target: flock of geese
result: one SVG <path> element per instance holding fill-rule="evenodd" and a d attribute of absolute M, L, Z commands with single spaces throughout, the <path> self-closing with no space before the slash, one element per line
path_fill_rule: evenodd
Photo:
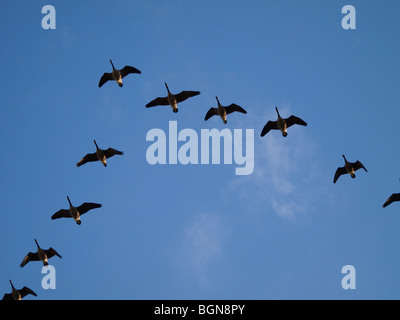
<path fill-rule="evenodd" d="M 178 104 L 192 97 L 199 95 L 200 91 L 183 91 L 177 94 L 171 93 L 167 84 L 168 83 L 164 83 L 167 90 L 167 96 L 163 97 L 158 97 L 146 104 L 146 108 L 169 105 L 174 113 L 178 113 Z M 272 130 L 279 130 L 284 138 L 288 135 L 287 131 L 289 127 L 296 125 L 307 126 L 307 123 L 299 117 L 292 115 L 287 118 L 282 118 L 276 106 L 277 119 L 275 122 L 271 120 L 266 123 L 261 132 L 260 136 L 263 137 Z M 81 223 L 81 216 L 91 210 L 102 207 L 99 203 L 86 202 L 77 207 L 72 204 L 68 195 L 69 209 L 60 209 L 51 216 L 52 220 L 63 218 L 72 218 L 79 226 Z M 123 155 L 123 152 L 113 148 L 103 149 L 98 147 L 96 140 L 94 140 L 96 152 L 87 154 L 76 164 L 77 168 L 89 162 L 100 161 L 107 168 L 107 159 L 117 155 Z M 56 256 L 62 259 L 62 256 L 53 248 L 44 249 L 39 246 L 38 241 L 34 239 L 37 247 L 37 251 L 28 253 L 23 259 L 20 265 L 21 268 L 32 261 L 41 261 L 44 267 L 48 265 L 48 259 Z M 115 68 L 111 59 L 112 73 L 104 73 L 100 79 L 98 87 L 102 87 L 107 81 L 116 81 L 119 87 L 123 87 L 123 78 L 130 74 L 141 74 L 141 71 L 131 66 L 126 66 L 119 70 Z M 233 103 L 224 107 L 220 102 L 218 97 L 216 97 L 217 107 L 211 107 L 206 114 L 204 119 L 205 121 L 214 116 L 219 116 L 225 125 L 227 122 L 227 116 L 235 111 L 246 115 L 247 111 L 240 106 Z M 333 183 L 336 183 L 341 175 L 349 174 L 351 178 L 355 178 L 355 171 L 362 169 L 368 171 L 360 161 L 350 162 L 342 155 L 345 163 L 343 167 L 338 167 L 334 176 Z M 11 286 L 11 293 L 5 293 L 2 300 L 20 300 L 27 295 L 37 296 L 36 292 L 25 286 L 21 289 L 16 289 L 12 281 L 8 280 Z M 400 193 L 393 193 L 386 201 L 383 205 L 384 208 L 396 201 L 400 201 Z"/>

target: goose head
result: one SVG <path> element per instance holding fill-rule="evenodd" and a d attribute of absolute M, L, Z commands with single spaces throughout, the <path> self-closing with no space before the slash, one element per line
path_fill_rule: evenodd
<path fill-rule="evenodd" d="M 97 149 L 98 149 L 98 146 L 96 140 L 94 139 L 93 141 Z"/>
<path fill-rule="evenodd" d="M 70 199 L 68 195 L 67 198 L 67 199 L 70 205 L 72 205 Z"/>
<path fill-rule="evenodd" d="M 110 58 L 110 62 L 111 64 L 113 69 L 115 69 L 115 68 L 111 59 Z"/>
<path fill-rule="evenodd" d="M 169 88 L 166 82 L 164 82 L 166 88 L 168 92 L 170 92 L 169 89 Z"/>
<path fill-rule="evenodd" d="M 39 248 L 39 245 L 37 239 L 34 239 L 35 242 L 38 248 Z"/>
<path fill-rule="evenodd" d="M 275 105 L 275 109 L 277 113 L 278 117 L 280 117 L 279 111 L 277 107 Z"/>
<path fill-rule="evenodd" d="M 217 96 L 216 95 L 216 99 L 219 106 L 220 104 L 220 102 Z"/>
<path fill-rule="evenodd" d="M 12 288 L 14 288 L 13 284 L 11 280 L 9 280 L 9 282 Z"/>
<path fill-rule="evenodd" d="M 345 156 L 346 155 L 342 155 L 342 157 L 343 157 L 345 162 L 347 162 L 347 160 Z"/>

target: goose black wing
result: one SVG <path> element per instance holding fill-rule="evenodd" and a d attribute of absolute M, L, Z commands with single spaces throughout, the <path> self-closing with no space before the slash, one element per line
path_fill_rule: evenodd
<path fill-rule="evenodd" d="M 95 203 L 88 203 L 86 202 L 81 205 L 82 206 L 77 207 L 78 210 L 80 215 L 82 215 L 92 209 L 99 208 L 103 205 Z"/>
<path fill-rule="evenodd" d="M 212 116 L 217 115 L 218 115 L 218 109 L 216 108 L 212 108 L 214 107 L 210 108 L 206 114 L 205 119 L 205 121 L 212 117 Z"/>
<path fill-rule="evenodd" d="M 20 265 L 21 268 L 25 266 L 28 262 L 33 261 L 40 261 L 40 260 L 39 256 L 37 252 L 35 253 L 29 252 L 24 258 Z"/>
<path fill-rule="evenodd" d="M 26 295 L 30 294 L 36 297 L 37 295 L 34 291 L 29 288 L 25 286 L 20 290 L 19 291 L 19 292 L 21 296 L 21 298 L 25 297 Z"/>
<path fill-rule="evenodd" d="M 4 294 L 4 295 L 2 299 L 3 300 L 13 300 L 12 294 L 11 293 L 8 293 Z"/>
<path fill-rule="evenodd" d="M 104 84 L 105 83 L 110 80 L 114 80 L 112 73 L 104 73 L 99 82 L 98 87 L 102 87 Z"/>
<path fill-rule="evenodd" d="M 174 95 L 177 102 L 178 103 L 183 101 L 191 97 L 199 95 L 201 93 L 198 91 L 183 91 L 176 95 Z"/>
<path fill-rule="evenodd" d="M 400 193 L 393 193 L 386 201 L 383 205 L 383 208 L 387 207 L 389 205 L 393 202 L 398 201 L 400 201 Z"/>
<path fill-rule="evenodd" d="M 133 73 L 140 74 L 141 74 L 141 71 L 131 66 L 125 66 L 124 68 L 120 70 L 121 76 L 123 78 L 129 74 Z"/>
<path fill-rule="evenodd" d="M 226 107 L 225 106 L 226 114 L 229 114 L 233 112 L 241 112 L 239 113 L 247 114 L 247 111 L 245 110 L 241 107 L 235 104 L 232 104 L 230 105 Z"/>
<path fill-rule="evenodd" d="M 159 97 L 146 104 L 146 108 L 162 105 L 169 105 L 168 97 Z"/>
<path fill-rule="evenodd" d="M 270 130 L 273 130 L 278 129 L 278 125 L 277 121 L 268 121 L 265 126 L 264 126 L 260 135 L 261 135 L 261 137 L 265 136 Z"/>
<path fill-rule="evenodd" d="M 63 258 L 62 257 L 56 250 L 51 247 L 49 249 L 45 250 L 44 250 L 46 254 L 48 259 L 54 256 L 58 256 L 59 258 Z"/>
<path fill-rule="evenodd" d="M 72 217 L 70 212 L 71 211 L 66 209 L 62 209 L 58 211 L 51 216 L 52 221 L 53 220 L 61 218 L 70 218 Z"/>
<path fill-rule="evenodd" d="M 336 182 L 341 175 L 346 174 L 348 173 L 346 169 L 344 168 L 346 167 L 340 167 L 336 170 L 334 178 L 333 183 L 337 183 Z"/>
<path fill-rule="evenodd" d="M 107 159 L 108 158 L 109 158 L 115 155 L 123 155 L 123 152 L 112 148 L 108 148 L 107 150 L 103 150 L 103 152 Z"/>
<path fill-rule="evenodd" d="M 367 170 L 360 161 L 356 161 L 355 163 L 352 163 L 352 167 L 353 167 L 355 171 L 362 168 L 363 169 L 367 172 Z"/>
<path fill-rule="evenodd" d="M 96 153 L 88 153 L 90 154 L 86 154 L 76 165 L 78 167 L 79 167 L 88 162 L 98 161 L 96 160 L 98 160 L 97 155 Z"/>
<path fill-rule="evenodd" d="M 295 124 L 300 125 L 307 126 L 307 123 L 301 119 L 293 115 L 286 119 L 285 120 L 287 127 L 289 127 Z"/>

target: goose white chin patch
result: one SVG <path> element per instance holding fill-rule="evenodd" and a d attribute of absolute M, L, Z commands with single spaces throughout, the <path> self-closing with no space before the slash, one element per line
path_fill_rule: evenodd
<path fill-rule="evenodd" d="M 243 142 L 243 129 L 236 129 L 232 130 L 225 128 L 221 130 L 215 129 L 201 129 L 200 137 L 194 129 L 187 128 L 183 129 L 178 132 L 177 121 L 169 121 L 168 136 L 163 129 L 154 128 L 148 131 L 146 137 L 146 141 L 154 141 L 147 149 L 146 154 L 146 161 L 151 165 L 162 164 L 181 164 L 185 165 L 190 164 L 210 164 L 210 148 L 211 150 L 211 164 L 221 164 L 221 140 L 223 140 L 223 164 L 236 164 L 235 175 L 249 175 L 253 173 L 254 169 L 254 129 L 245 129 L 245 136 Z M 168 138 L 168 160 L 167 157 L 167 136 Z M 178 142 L 183 142 L 178 148 Z M 200 140 L 200 149 L 199 146 L 199 138 Z"/>

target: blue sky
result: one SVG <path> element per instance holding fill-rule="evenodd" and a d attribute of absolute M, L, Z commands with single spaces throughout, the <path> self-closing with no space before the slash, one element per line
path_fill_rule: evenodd
<path fill-rule="evenodd" d="M 0 293 L 10 292 L 9 278 L 17 287 L 28 286 L 44 299 L 400 299 L 399 250 L 400 205 L 395 203 L 384 209 L 382 205 L 389 195 L 400 190 L 400 153 L 396 146 L 400 132 L 398 98 L 399 70 L 399 3 L 371 1 L 201 1 L 102 1 L 73 4 L 69 2 L 7 1 L 3 3 L 4 15 L 0 22 L 1 50 L 2 124 L 0 131 L 2 149 L 0 195 L 2 210 L 0 217 Z M 147 132 L 155 127 L 167 131 L 170 120 L 177 120 L 178 129 L 254 129 L 255 165 L 252 176 L 235 176 L 234 165 L 150 165 L 146 160 Z M 35 237 L 43 248 L 54 247 L 64 258 L 53 257 L 50 262 L 56 269 L 56 290 L 41 289 L 41 264 L 33 261 L 22 269 L 18 266 L 27 252 L 36 250 Z M 175 94 L 183 90 L 199 90 L 201 94 L 182 103 L 176 115 L 169 107 L 144 108 L 150 100 L 166 94 L 164 81 Z M 278 131 L 259 136 L 265 122 L 276 119 L 274 106 L 278 106 L 282 116 L 298 115 L 308 123 L 307 127 L 293 126 L 285 139 Z M 59 209 L 68 208 L 67 194 L 75 206 L 85 202 L 98 202 L 104 206 L 84 215 L 80 226 L 67 219 L 52 221 L 50 216 Z M 75 165 L 86 153 L 95 152 L 93 138 L 104 148 L 113 147 L 126 153 L 109 160 L 107 169 L 96 161 L 76 169 Z M 138 68 L 143 74 L 126 76 L 123 89 L 112 81 L 98 89 L 98 81 L 103 73 L 111 71 L 110 58 L 118 69 L 128 64 Z M 247 110 L 247 114 L 231 114 L 226 125 L 217 117 L 203 121 L 208 108 L 216 106 L 216 95 L 224 105 L 235 103 Z M 343 165 L 342 153 L 351 161 L 361 160 L 369 172 L 356 171 L 356 180 L 343 175 L 335 185 L 332 181 L 337 167 Z M 348 4 L 356 6 L 357 30 L 343 30 L 341 8 Z M 46 3 L 56 7 L 56 30 L 43 30 L 41 9 Z M 353 265 L 356 270 L 356 290 L 344 290 L 341 286 L 343 265 Z"/>

